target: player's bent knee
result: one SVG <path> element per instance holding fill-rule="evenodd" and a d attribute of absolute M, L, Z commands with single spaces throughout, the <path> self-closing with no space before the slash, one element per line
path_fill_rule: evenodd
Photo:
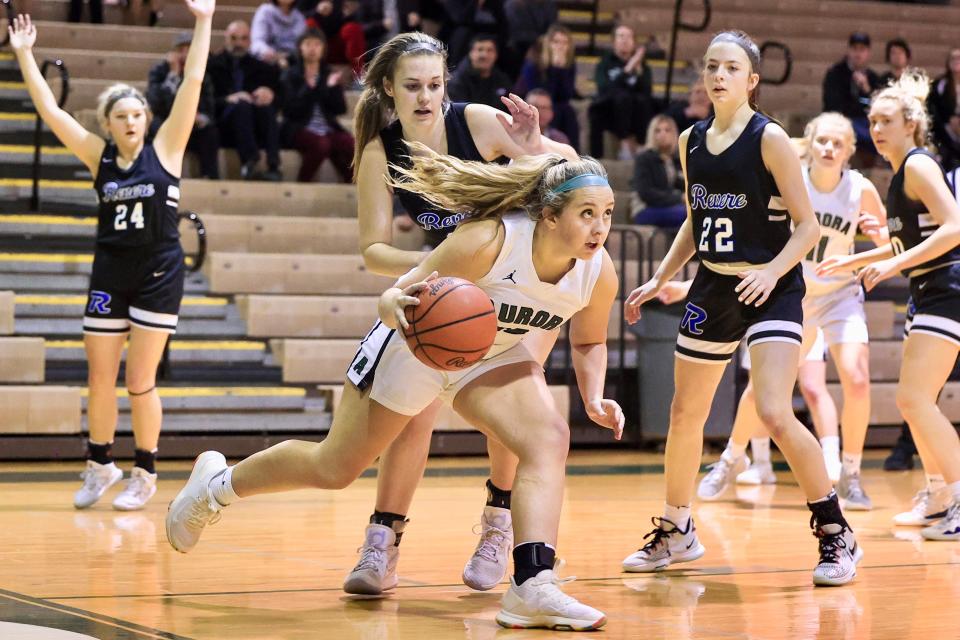
<path fill-rule="evenodd" d="M 925 411 L 936 408 L 936 403 L 923 395 L 908 387 L 898 386 L 896 394 L 896 404 L 898 409 L 906 421 L 911 422 Z"/>
<path fill-rule="evenodd" d="M 569 450 L 570 434 L 568 423 L 557 413 L 531 426 L 529 434 L 514 453 L 523 461 L 535 460 L 545 462 L 565 461 Z"/>
<path fill-rule="evenodd" d="M 789 405 L 785 405 L 780 401 L 766 401 L 759 399 L 757 405 L 757 412 L 758 416 L 772 437 L 776 440 L 783 435 L 795 418 Z"/>

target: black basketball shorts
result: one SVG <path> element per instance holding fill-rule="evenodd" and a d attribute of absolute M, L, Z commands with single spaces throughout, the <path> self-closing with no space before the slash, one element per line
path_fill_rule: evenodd
<path fill-rule="evenodd" d="M 95 253 L 83 323 L 84 334 L 105 335 L 128 333 L 131 325 L 144 329 L 172 334 L 176 332 L 180 305 L 183 297 L 185 276 L 184 255 L 181 247 L 179 243 L 160 248 L 150 247 L 118 250 L 98 247 Z"/>
<path fill-rule="evenodd" d="M 787 342 L 801 346 L 803 317 L 802 302 L 805 293 L 805 287 L 799 265 L 782 277 L 766 302 L 760 307 L 740 303 L 735 289 L 741 281 L 737 275 L 721 275 L 701 265 L 691 286 L 686 302 L 676 346 L 677 357 L 696 362 L 724 364 L 730 361 L 741 340 L 745 337 L 748 347 L 765 342 Z"/>
<path fill-rule="evenodd" d="M 941 338 L 960 348 L 960 264 L 953 264 L 910 278 L 910 298 L 904 332 L 906 337 L 915 333 L 921 333 Z"/>

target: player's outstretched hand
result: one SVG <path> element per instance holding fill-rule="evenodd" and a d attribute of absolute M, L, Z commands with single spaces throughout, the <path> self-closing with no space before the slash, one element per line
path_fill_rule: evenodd
<path fill-rule="evenodd" d="M 529 154 L 534 155 L 543 153 L 538 110 L 515 94 L 511 93 L 506 96 L 501 96 L 501 101 L 507 108 L 512 118 L 508 119 L 502 112 L 497 112 L 496 117 L 512 140 Z"/>
<path fill-rule="evenodd" d="M 190 12 L 197 18 L 208 18 L 213 16 L 215 9 L 216 0 L 184 0 Z"/>
<path fill-rule="evenodd" d="M 816 266 L 815 271 L 818 276 L 825 277 L 848 271 L 852 271 L 851 265 L 856 259 L 856 255 L 835 255 L 826 258 Z"/>
<path fill-rule="evenodd" d="M 631 325 L 636 323 L 640 318 L 640 306 L 656 297 L 664 285 L 655 280 L 650 280 L 632 291 L 624 303 L 624 316 L 627 323 Z"/>
<path fill-rule="evenodd" d="M 668 305 L 681 301 L 686 298 L 689 292 L 692 280 L 685 281 L 670 281 L 665 283 L 657 295 L 657 300 L 663 304 Z"/>
<path fill-rule="evenodd" d="M 31 50 L 36 40 L 37 34 L 36 28 L 33 24 L 29 15 L 19 14 L 8 27 L 9 37 L 9 41 L 11 48 L 14 52 Z"/>
<path fill-rule="evenodd" d="M 754 304 L 758 307 L 765 303 L 776 286 L 778 279 L 776 274 L 766 269 L 746 270 L 737 274 L 742 280 L 734 290 L 739 294 L 738 301 L 746 305 Z"/>
<path fill-rule="evenodd" d="M 899 264 L 895 258 L 890 258 L 869 264 L 859 272 L 858 277 L 868 292 L 872 290 L 877 284 L 896 275 L 900 272 Z"/>
<path fill-rule="evenodd" d="M 874 240 L 878 240 L 882 238 L 885 225 L 881 223 L 877 215 L 869 212 L 862 211 L 858 219 L 858 225 L 862 233 Z"/>
<path fill-rule="evenodd" d="M 622 436 L 625 420 L 622 410 L 618 403 L 612 400 L 606 399 L 590 401 L 586 406 L 586 410 L 590 419 L 600 426 L 613 430 L 615 439 L 620 440 Z"/>

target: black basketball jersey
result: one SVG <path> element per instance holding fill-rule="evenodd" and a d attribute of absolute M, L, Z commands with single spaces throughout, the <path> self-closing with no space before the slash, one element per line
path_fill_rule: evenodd
<path fill-rule="evenodd" d="M 691 210 L 696 251 L 700 260 L 716 263 L 738 263 L 763 264 L 769 262 L 781 251 L 791 235 L 790 218 L 780 201 L 779 190 L 762 160 L 761 141 L 764 129 L 771 120 L 760 113 L 755 113 L 737 139 L 724 151 L 716 155 L 707 150 L 706 135 L 714 117 L 701 121 L 693 126 L 687 142 L 687 195 Z"/>
<path fill-rule="evenodd" d="M 465 216 L 461 213 L 441 210 L 418 195 L 401 189 L 395 191 L 402 205 L 409 215 L 421 228 L 437 237 L 438 241 L 453 231 L 457 225 Z M 451 103 L 444 116 L 447 142 L 447 154 L 463 160 L 476 161 L 484 161 L 470 133 L 465 114 L 468 103 Z M 385 151 L 387 162 L 392 165 L 408 168 L 412 166 L 409 156 L 409 151 L 404 141 L 402 127 L 398 119 L 380 131 L 380 135 Z M 401 178 L 391 167 L 390 174 L 393 179 Z"/>
<path fill-rule="evenodd" d="M 907 196 L 904 189 L 905 167 L 908 159 L 914 155 L 925 155 L 936 160 L 928 150 L 915 148 L 908 153 L 899 169 L 891 180 L 886 200 L 887 210 L 887 222 L 894 254 L 899 254 L 919 244 L 934 232 L 939 226 L 921 201 L 913 200 Z M 907 277 L 952 263 L 960 262 L 960 247 L 956 247 L 943 254 L 903 272 Z M 953 191 L 942 168 L 938 163 L 946 185 Z"/>
<path fill-rule="evenodd" d="M 108 142 L 101 157 L 94 185 L 98 195 L 99 211 L 97 242 L 98 246 L 119 247 L 140 247 L 153 244 L 164 245 L 176 243 L 179 239 L 177 211 L 180 197 L 180 179 L 170 174 L 161 164 L 151 143 L 146 143 L 133 164 L 125 170 L 117 165 L 118 154 L 116 144 Z"/>

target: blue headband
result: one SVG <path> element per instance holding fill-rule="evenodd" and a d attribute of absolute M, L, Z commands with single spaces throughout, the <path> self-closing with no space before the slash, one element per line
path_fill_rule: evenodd
<path fill-rule="evenodd" d="M 581 174 L 565 181 L 556 187 L 550 190 L 551 193 L 556 194 L 562 193 L 578 189 L 583 187 L 596 186 L 610 186 L 606 177 L 596 174 Z"/>

